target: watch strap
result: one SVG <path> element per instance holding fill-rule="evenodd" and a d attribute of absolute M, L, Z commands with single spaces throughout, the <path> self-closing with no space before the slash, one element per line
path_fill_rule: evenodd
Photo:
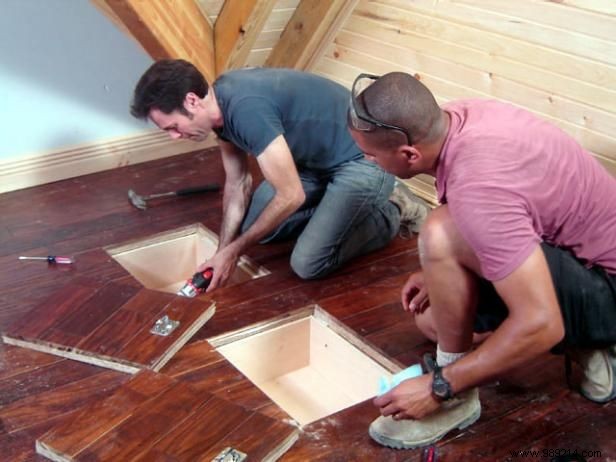
<path fill-rule="evenodd" d="M 453 394 L 451 384 L 443 377 L 442 372 L 442 367 L 437 364 L 435 364 L 433 372 L 432 393 L 437 399 L 441 401 L 445 401 L 453 398 Z"/>

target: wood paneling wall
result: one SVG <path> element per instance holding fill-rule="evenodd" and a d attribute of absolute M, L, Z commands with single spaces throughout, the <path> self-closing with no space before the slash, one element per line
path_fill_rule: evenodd
<path fill-rule="evenodd" d="M 463 98 L 496 98 L 524 107 L 564 129 L 595 155 L 610 172 L 616 176 L 616 3 L 612 0 L 525 0 L 514 2 L 502 0 L 361 0 L 351 16 L 341 28 L 326 54 L 315 66 L 314 71 L 350 87 L 355 76 L 362 71 L 377 73 L 404 71 L 416 75 L 434 92 L 440 102 Z M 433 178 L 424 176 L 412 180 L 412 185 L 433 198 Z"/>
<path fill-rule="evenodd" d="M 278 41 L 286 25 L 293 14 L 300 0 L 278 0 L 263 27 L 246 59 L 245 66 L 262 66 L 265 62 L 271 51 Z M 215 24 L 225 0 L 198 0 L 199 5 L 212 24 Z"/>

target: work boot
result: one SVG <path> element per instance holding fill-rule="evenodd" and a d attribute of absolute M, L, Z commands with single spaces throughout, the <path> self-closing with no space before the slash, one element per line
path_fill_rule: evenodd
<path fill-rule="evenodd" d="M 578 350 L 572 355 L 573 359 L 583 367 L 584 371 L 584 378 L 581 383 L 580 388 L 580 393 L 588 399 L 597 403 L 606 403 L 616 397 L 616 344 L 604 349 L 590 350 L 584 351 Z"/>
<path fill-rule="evenodd" d="M 426 218 L 430 208 L 424 200 L 414 195 L 409 188 L 399 181 L 396 181 L 394 188 L 389 200 L 397 206 L 400 212 L 400 221 L 399 236 L 404 239 L 410 239 L 413 233 L 417 234 Z"/>
<path fill-rule="evenodd" d="M 476 422 L 479 418 L 481 413 L 481 405 L 479 399 L 478 388 L 474 388 L 456 396 L 450 400 L 443 402 L 438 410 L 420 420 L 395 420 L 390 416 L 385 417 L 381 416 L 370 424 L 369 433 L 372 438 L 382 445 L 397 449 L 412 449 L 432 444 L 444 437 L 447 433 L 456 428 L 461 430 Z"/>

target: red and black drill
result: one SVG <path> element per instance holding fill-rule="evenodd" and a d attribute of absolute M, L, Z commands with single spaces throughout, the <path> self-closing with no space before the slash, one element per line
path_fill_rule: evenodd
<path fill-rule="evenodd" d="M 195 297 L 200 294 L 204 293 L 207 289 L 211 281 L 213 276 L 213 272 L 212 268 L 208 268 L 201 272 L 196 272 L 191 279 L 187 281 L 183 287 L 176 293 L 179 295 L 191 298 Z"/>

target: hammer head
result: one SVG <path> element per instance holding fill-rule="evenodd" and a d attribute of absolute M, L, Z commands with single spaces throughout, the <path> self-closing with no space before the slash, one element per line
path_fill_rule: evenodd
<path fill-rule="evenodd" d="M 137 194 L 131 189 L 129 189 L 128 192 L 128 196 L 129 200 L 133 206 L 141 210 L 145 210 L 147 207 L 146 202 L 142 197 Z"/>

